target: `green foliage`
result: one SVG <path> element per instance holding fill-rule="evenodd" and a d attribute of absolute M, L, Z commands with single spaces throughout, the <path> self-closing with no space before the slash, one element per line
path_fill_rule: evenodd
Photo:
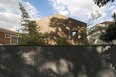
<path fill-rule="evenodd" d="M 29 37 L 28 34 L 22 33 L 20 33 L 19 36 L 18 41 L 19 39 L 18 44 L 21 45 L 27 45 L 28 37 Z"/>
<path fill-rule="evenodd" d="M 54 40 L 57 44 L 58 45 L 72 45 L 68 42 L 67 42 L 65 38 L 62 38 L 60 37 Z"/>
<path fill-rule="evenodd" d="M 45 40 L 47 38 L 47 34 L 42 34 L 38 33 L 38 35 L 34 34 L 36 35 L 33 35 L 33 39 L 29 34 L 24 33 L 26 34 L 22 33 L 24 34 L 19 34 L 20 38 L 19 36 L 19 45 L 46 45 Z"/>
<path fill-rule="evenodd" d="M 26 33 L 20 34 L 19 41 L 19 45 L 45 45 L 45 39 L 47 38 L 47 34 L 42 34 L 38 32 L 37 33 L 36 26 L 37 26 L 35 21 L 31 21 L 29 16 L 26 10 L 21 4 L 20 2 L 19 4 L 21 12 L 22 16 L 21 14 L 21 25 L 25 27 L 21 30 L 28 33 Z"/>
<path fill-rule="evenodd" d="M 112 18 L 114 19 L 115 25 L 116 23 L 116 14 L 115 12 L 112 16 Z"/>
<path fill-rule="evenodd" d="M 94 0 L 94 3 L 98 5 L 100 7 L 101 7 L 105 5 L 109 2 L 114 2 L 116 0 Z"/>
<path fill-rule="evenodd" d="M 100 38 L 102 40 L 107 42 L 111 42 L 112 40 L 116 39 L 116 26 L 115 25 L 111 25 L 107 28 L 109 29 L 106 29 L 106 32 L 101 35 Z"/>
<path fill-rule="evenodd" d="M 83 30 L 84 35 L 82 39 L 80 39 L 79 44 L 82 45 L 89 45 L 88 40 L 86 36 L 88 35 L 86 33 L 87 31 L 85 27 Z"/>
<path fill-rule="evenodd" d="M 21 26 L 25 26 L 24 27 L 22 30 L 22 31 L 27 32 L 28 31 L 27 28 L 28 30 L 28 25 L 31 21 L 29 20 L 31 19 L 26 10 L 20 2 L 19 3 L 20 8 L 19 8 L 21 12 Z"/>
<path fill-rule="evenodd" d="M 88 40 L 87 38 L 83 38 L 85 39 L 81 39 L 79 42 L 80 45 L 89 45 Z"/>
<path fill-rule="evenodd" d="M 41 36 L 34 35 L 32 39 L 29 35 L 30 34 L 20 34 L 19 41 L 19 45 L 45 45 L 45 40 L 42 39 L 45 39 L 45 34 L 42 35 L 41 33 Z"/>
<path fill-rule="evenodd" d="M 116 20 L 114 24 L 110 24 L 108 28 L 107 27 L 106 32 L 101 34 L 100 39 L 106 42 L 114 44 L 111 42 L 116 39 Z M 116 17 L 112 17 L 114 18 L 114 21 Z M 114 16 L 115 15 L 116 16 L 116 14 L 112 15 Z"/>
<path fill-rule="evenodd" d="M 19 45 L 45 45 L 45 39 L 47 38 L 47 34 L 42 34 L 37 32 L 36 27 L 36 25 L 34 21 L 30 22 L 28 25 L 28 30 L 27 28 L 28 32 L 29 33 L 20 34 L 19 41 Z"/>

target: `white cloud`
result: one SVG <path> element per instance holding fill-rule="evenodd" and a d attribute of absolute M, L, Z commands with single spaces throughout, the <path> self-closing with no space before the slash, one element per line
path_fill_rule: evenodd
<path fill-rule="evenodd" d="M 19 10 L 17 8 L 20 8 L 18 7 L 18 2 L 19 0 L 0 0 L 0 7 L 2 7 L 7 10 L 8 12 L 11 12 L 11 11 L 18 11 L 19 12 Z M 21 0 L 20 0 L 21 1 Z"/>
<path fill-rule="evenodd" d="M 0 12 L 0 17 L 2 20 L 1 21 L 9 22 L 14 23 L 18 22 L 19 21 L 14 19 L 20 18 L 19 17 L 19 15 L 17 15 L 7 12 L 2 12 L 4 13 Z M 15 20 L 16 21 L 11 21 L 14 20 Z"/>
<path fill-rule="evenodd" d="M 35 20 L 40 19 L 39 16 L 41 15 L 38 15 L 38 13 L 37 9 L 28 2 L 23 2 L 28 13 L 29 13 L 29 17 L 30 15 L 32 19 Z"/>
<path fill-rule="evenodd" d="M 109 7 L 108 11 L 109 11 L 115 8 L 115 6 L 110 6 L 112 7 Z"/>
<path fill-rule="evenodd" d="M 63 14 L 59 11 L 66 11 L 69 13 L 66 13 L 66 15 L 69 14 L 72 16 L 74 16 L 81 19 L 81 20 L 85 21 L 89 19 L 90 18 L 90 14 L 95 11 L 97 10 L 102 14 L 102 18 L 106 16 L 106 11 L 109 5 L 109 4 L 106 5 L 100 8 L 96 5 L 94 4 L 93 0 L 83 0 L 85 1 L 81 0 L 49 0 L 52 5 L 57 12 L 61 14 Z"/>
<path fill-rule="evenodd" d="M 28 2 L 24 2 L 23 0 L 0 0 L 0 27 L 12 30 L 16 30 L 21 28 L 20 23 L 19 25 L 20 21 L 20 14 L 21 14 L 19 9 L 19 5 L 18 2 L 21 2 L 25 7 L 25 8 L 30 16 L 31 18 L 37 20 L 35 19 L 39 19 L 38 11 L 37 11 L 35 7 Z"/>
<path fill-rule="evenodd" d="M 111 17 L 110 16 L 109 21 L 113 21 L 113 18 Z"/>
<path fill-rule="evenodd" d="M 69 13 L 69 12 L 64 5 L 60 3 L 60 0 L 59 1 L 49 0 L 53 3 L 49 3 L 53 5 L 54 9 L 56 9 L 56 13 L 57 12 L 63 15 L 68 15 Z"/>
<path fill-rule="evenodd" d="M 21 16 L 17 15 L 7 12 L 2 12 L 4 13 L 0 12 L 0 25 L 1 23 L 0 27 L 7 28 L 7 29 L 11 29 L 14 30 L 12 29 L 17 30 L 19 27 L 20 29 L 19 21 L 19 17 Z"/>
<path fill-rule="evenodd" d="M 116 13 L 116 7 L 112 10 L 112 14 L 115 13 Z"/>

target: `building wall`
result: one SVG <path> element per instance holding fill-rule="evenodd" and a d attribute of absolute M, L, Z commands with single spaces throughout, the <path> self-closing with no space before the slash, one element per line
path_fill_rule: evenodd
<path fill-rule="evenodd" d="M 86 38 L 86 29 L 87 31 L 86 27 L 87 27 L 86 23 L 84 23 L 80 21 L 67 17 L 59 14 L 57 14 L 55 15 L 41 19 L 37 21 L 37 26 L 38 24 L 37 29 L 37 31 L 42 33 L 46 33 L 50 34 L 48 35 L 49 37 L 48 44 L 53 45 L 57 45 L 55 41 L 53 39 L 61 38 L 65 38 L 67 42 L 68 42 L 73 45 L 78 45 L 78 39 L 72 39 L 72 31 L 77 31 L 81 30 L 83 33 L 83 39 Z"/>
<path fill-rule="evenodd" d="M 10 38 L 5 38 L 5 33 L 0 32 L 0 44 L 10 44 Z"/>
<path fill-rule="evenodd" d="M 10 37 L 8 38 L 5 37 L 5 34 L 13 35 L 12 34 L 0 32 L 0 44 L 10 44 Z M 16 36 L 18 35 L 14 35 L 12 36 Z"/>
<path fill-rule="evenodd" d="M 88 37 L 87 35 L 88 41 L 88 43 L 91 45 L 110 45 L 106 42 L 101 40 L 100 37 L 101 33 L 104 32 L 105 32 L 107 28 L 110 24 L 98 24 L 93 27 L 89 29 L 91 30 L 88 31 Z M 114 44 L 116 44 L 115 40 L 114 39 Z M 102 31 L 103 32 L 101 32 L 101 31 Z"/>

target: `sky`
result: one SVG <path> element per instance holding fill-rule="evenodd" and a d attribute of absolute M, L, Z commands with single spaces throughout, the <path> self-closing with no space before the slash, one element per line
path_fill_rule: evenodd
<path fill-rule="evenodd" d="M 114 12 L 116 12 L 116 0 L 112 3 L 113 2 L 110 2 L 106 5 L 100 8 L 95 4 L 94 4 L 93 0 L 0 0 L 0 27 L 16 31 L 17 30 L 21 29 L 23 27 L 20 25 L 20 21 L 21 13 L 19 7 L 18 2 L 22 2 L 21 3 L 27 11 L 30 17 L 34 20 L 38 20 L 55 14 L 61 14 L 75 19 L 78 20 L 82 21 L 86 23 L 89 23 L 89 21 L 91 17 L 91 13 L 93 13 L 95 16 L 97 12 L 95 11 L 98 11 L 102 16 L 95 20 L 94 20 L 92 25 L 90 26 L 94 26 L 96 24 L 106 21 L 112 21 L 112 18 L 111 17 Z"/>

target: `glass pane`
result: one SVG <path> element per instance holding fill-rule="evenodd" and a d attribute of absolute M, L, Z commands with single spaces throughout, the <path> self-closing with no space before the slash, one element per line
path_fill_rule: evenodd
<path fill-rule="evenodd" d="M 17 43 L 17 37 L 11 36 L 11 43 Z"/>
<path fill-rule="evenodd" d="M 72 37 L 75 38 L 77 38 L 77 31 L 73 31 L 72 33 Z"/>

